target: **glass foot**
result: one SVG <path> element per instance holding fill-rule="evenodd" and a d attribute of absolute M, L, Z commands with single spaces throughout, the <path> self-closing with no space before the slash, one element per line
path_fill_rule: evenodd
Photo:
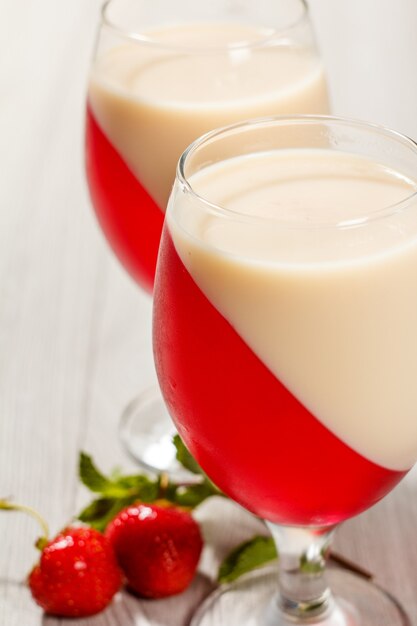
<path fill-rule="evenodd" d="M 274 565 L 251 572 L 232 584 L 219 588 L 208 597 L 195 614 L 189 626 L 293 626 L 297 624 L 313 624 L 317 626 L 411 626 L 409 619 L 399 603 L 381 588 L 365 579 L 344 570 L 329 568 L 326 574 L 334 599 L 327 614 L 317 617 L 310 617 L 306 619 L 286 618 L 279 612 L 275 600 L 277 589 L 278 568 Z"/>
<path fill-rule="evenodd" d="M 147 471 L 154 473 L 165 472 L 173 479 L 179 481 L 195 481 L 197 477 L 181 466 L 176 459 L 176 450 L 172 440 L 176 432 L 174 425 L 167 411 L 159 389 L 157 385 L 147 390 L 131 401 L 124 411 L 120 422 L 119 431 L 120 440 L 132 459 Z"/>

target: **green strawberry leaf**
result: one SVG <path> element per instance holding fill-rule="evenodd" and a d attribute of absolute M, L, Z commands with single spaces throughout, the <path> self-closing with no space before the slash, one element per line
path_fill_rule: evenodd
<path fill-rule="evenodd" d="M 180 464 L 185 468 L 192 473 L 197 474 L 203 474 L 202 469 L 186 447 L 184 443 L 177 433 L 173 438 L 173 442 L 176 449 L 176 457 Z"/>
<path fill-rule="evenodd" d="M 241 544 L 231 551 L 222 563 L 219 569 L 218 576 L 218 582 L 223 583 L 232 582 L 244 574 L 267 563 L 277 558 L 277 552 L 272 537 L 256 536 L 254 538 Z"/>

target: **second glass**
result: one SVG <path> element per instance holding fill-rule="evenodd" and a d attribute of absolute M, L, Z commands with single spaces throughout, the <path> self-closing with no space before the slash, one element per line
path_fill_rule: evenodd
<path fill-rule="evenodd" d="M 157 255 L 166 205 L 175 175 L 176 162 L 188 144 L 206 131 L 234 122 L 263 115 L 310 113 L 327 113 L 328 101 L 323 70 L 316 47 L 306 6 L 302 0 L 282 0 L 272 3 L 268 0 L 218 0 L 208 3 L 160 0 L 111 0 L 103 6 L 100 30 L 88 90 L 86 137 L 87 175 L 92 202 L 102 229 L 117 256 L 136 282 L 148 292 L 152 293 Z M 175 451 L 171 443 L 172 426 L 157 392 L 151 392 L 128 405 L 122 421 L 121 436 L 129 452 L 149 469 L 175 471 Z"/>
<path fill-rule="evenodd" d="M 169 202 L 159 256 L 154 301 L 154 354 L 161 388 L 170 411 L 185 442 L 208 476 L 231 498 L 266 520 L 279 550 L 279 594 L 277 571 L 260 571 L 226 589 L 219 588 L 195 616 L 191 626 L 288 626 L 314 623 L 318 626 L 403 626 L 408 623 L 398 605 L 375 585 L 340 570 L 325 571 L 325 559 L 336 525 L 372 506 L 396 485 L 417 460 L 417 287 L 417 144 L 394 132 L 369 124 L 322 116 L 260 119 L 211 132 L 190 146 L 180 159 L 176 182 Z"/>

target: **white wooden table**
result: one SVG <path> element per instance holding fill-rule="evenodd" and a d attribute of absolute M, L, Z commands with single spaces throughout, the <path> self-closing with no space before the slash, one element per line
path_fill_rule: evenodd
<path fill-rule="evenodd" d="M 0 0 L 0 449 L 0 494 L 34 506 L 47 517 L 54 532 L 63 526 L 89 498 L 76 476 L 78 450 L 88 450 L 105 470 L 118 465 L 133 469 L 121 449 L 116 435 L 119 415 L 129 399 L 155 381 L 151 351 L 151 302 L 126 275 L 111 254 L 98 229 L 90 207 L 83 172 L 83 124 L 85 87 L 98 13 L 99 0 L 23 0 Z M 393 494 L 372 510 L 343 526 L 336 541 L 338 550 L 374 573 L 377 581 L 398 597 L 407 609 L 413 624 L 417 624 L 417 479 L 412 473 Z M 208 542 L 199 577 L 185 595 L 162 601 L 140 601 L 122 593 L 112 607 L 97 617 L 77 622 L 82 626 L 186 626 L 195 607 L 213 586 L 211 580 L 221 556 L 232 546 L 258 531 L 257 522 L 231 504 L 210 504 L 201 513 Z M 44 617 L 21 582 L 37 557 L 32 543 L 39 530 L 31 519 L 19 514 L 0 514 L 0 626 L 56 626 L 62 621 Z"/>

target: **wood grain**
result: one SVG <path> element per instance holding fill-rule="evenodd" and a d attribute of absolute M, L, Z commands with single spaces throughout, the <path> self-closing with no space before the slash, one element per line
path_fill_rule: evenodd
<path fill-rule="evenodd" d="M 38 508 L 48 519 L 54 532 L 64 525 L 88 497 L 75 478 L 78 450 L 90 451 L 105 470 L 119 464 L 130 465 L 119 445 L 117 433 L 118 418 L 127 401 L 155 380 L 150 342 L 151 302 L 122 271 L 103 241 L 90 207 L 83 172 L 83 123 L 85 87 L 98 16 L 99 0 L 76 0 L 64 3 L 54 0 L 20 3 L 10 0 L 1 0 L 0 41 L 0 161 L 2 176 L 0 198 L 0 496 L 10 496 Z M 417 481 L 415 473 L 379 506 L 341 528 L 336 548 L 367 568 L 405 604 L 413 622 L 417 624 L 416 568 Z M 226 550 L 258 531 L 260 523 L 234 505 L 214 501 L 199 512 L 208 544 L 197 580 L 183 596 L 158 602 L 140 601 L 122 593 L 111 608 L 98 617 L 76 622 L 82 626 L 186 626 L 195 608 L 213 586 L 212 579 Z M 36 557 L 33 541 L 38 531 L 34 522 L 21 514 L 0 514 L 0 624 L 4 626 L 57 626 L 65 622 L 44 616 L 31 600 L 22 582 Z"/>

